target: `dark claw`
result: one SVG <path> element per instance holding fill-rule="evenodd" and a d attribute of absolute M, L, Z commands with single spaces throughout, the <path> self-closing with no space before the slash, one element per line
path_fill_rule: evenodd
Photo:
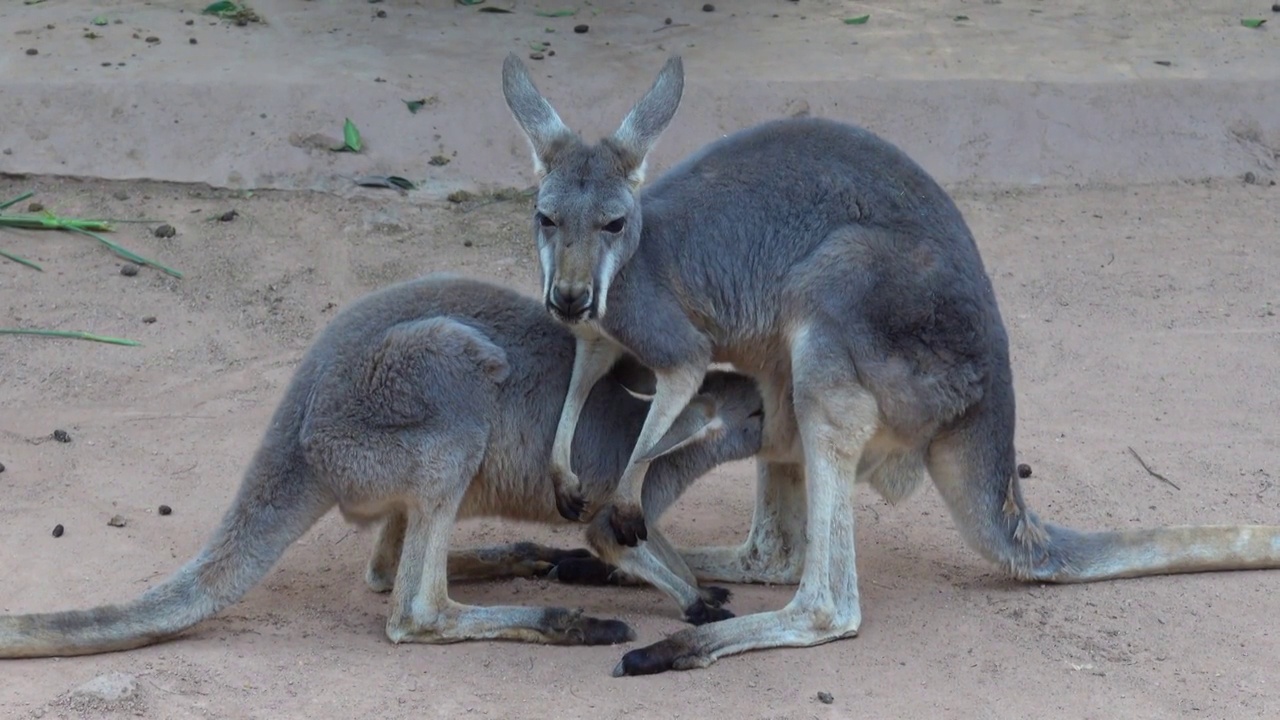
<path fill-rule="evenodd" d="M 702 600 L 698 600 L 685 609 L 685 621 L 695 626 L 698 626 L 735 617 L 731 611 L 718 607 L 713 607 Z"/>
<path fill-rule="evenodd" d="M 584 645 L 613 645 L 633 641 L 636 636 L 634 631 L 624 622 L 617 620 L 607 620 L 585 617 L 579 621 Z"/>
<path fill-rule="evenodd" d="M 640 508 L 632 506 L 625 507 L 613 506 L 610 511 L 609 522 L 618 544 L 629 547 L 635 547 L 641 542 L 647 540 L 647 529 L 644 517 Z"/>
<path fill-rule="evenodd" d="M 614 568 L 597 558 L 567 558 L 559 562 L 548 576 L 562 583 L 584 585 L 608 585 Z"/>
<path fill-rule="evenodd" d="M 718 586 L 704 586 L 702 589 L 703 598 L 706 604 L 717 608 L 729 602 L 732 595 L 729 589 Z"/>
<path fill-rule="evenodd" d="M 683 645 L 668 638 L 648 646 L 627 652 L 613 670 L 613 677 L 646 675 L 660 673 L 679 668 L 694 667 L 705 664 L 696 662 L 691 653 Z"/>
<path fill-rule="evenodd" d="M 586 510 L 586 501 L 581 495 L 575 492 L 561 491 L 558 488 L 555 493 L 555 500 L 557 509 L 561 516 L 568 520 L 576 522 L 581 521 Z"/>

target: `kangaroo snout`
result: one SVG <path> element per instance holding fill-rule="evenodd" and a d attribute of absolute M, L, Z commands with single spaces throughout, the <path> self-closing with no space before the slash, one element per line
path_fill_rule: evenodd
<path fill-rule="evenodd" d="M 546 305 L 549 310 L 565 321 L 574 322 L 584 319 L 593 309 L 594 294 L 590 285 L 557 283 L 550 288 L 546 300 Z"/>

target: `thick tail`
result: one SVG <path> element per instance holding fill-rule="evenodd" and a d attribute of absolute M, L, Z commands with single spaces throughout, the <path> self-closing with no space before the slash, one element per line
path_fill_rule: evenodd
<path fill-rule="evenodd" d="M 1271 569 L 1280 568 L 1280 527 L 1255 525 L 1227 526 L 1176 526 L 1124 531 L 1086 532 L 1045 524 L 1047 535 L 1046 562 L 1038 563 L 1031 579 L 1061 583 L 1077 583 L 1131 577 L 1202 572 Z"/>
<path fill-rule="evenodd" d="M 131 602 L 82 610 L 7 616 L 0 616 L 0 659 L 84 655 L 131 649 L 162 641 L 187 629 L 238 600 L 264 576 L 284 551 L 333 506 L 333 500 L 312 482 L 302 463 L 268 460 L 270 449 L 261 449 L 222 524 L 200 553 L 162 583 Z"/>

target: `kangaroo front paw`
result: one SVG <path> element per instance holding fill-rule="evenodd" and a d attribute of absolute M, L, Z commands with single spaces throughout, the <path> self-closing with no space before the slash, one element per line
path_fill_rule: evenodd
<path fill-rule="evenodd" d="M 581 492 L 579 481 L 575 475 L 566 471 L 553 471 L 553 484 L 556 507 L 561 516 L 568 520 L 577 522 L 582 520 L 586 511 L 586 501 Z"/>
<path fill-rule="evenodd" d="M 704 602 L 708 605 L 712 607 L 718 608 L 730 601 L 732 595 L 730 591 L 726 588 L 718 586 L 705 586 L 700 589 L 700 593 Z"/>
<path fill-rule="evenodd" d="M 616 568 L 594 557 L 589 558 L 567 558 L 557 563 L 547 577 L 566 584 L 591 585 L 610 585 L 611 575 Z"/>
<path fill-rule="evenodd" d="M 609 523 L 617 543 L 624 546 L 635 547 L 641 542 L 647 540 L 647 529 L 645 519 L 641 507 L 637 504 L 613 505 L 609 510 Z"/>
<path fill-rule="evenodd" d="M 685 620 L 692 625 L 698 626 L 735 617 L 731 611 L 717 606 L 713 606 L 700 598 L 685 609 Z"/>

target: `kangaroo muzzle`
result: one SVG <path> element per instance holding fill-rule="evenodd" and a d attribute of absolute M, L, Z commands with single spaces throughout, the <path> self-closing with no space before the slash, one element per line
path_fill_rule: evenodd
<path fill-rule="evenodd" d="M 584 284 L 577 284 L 557 283 L 549 289 L 546 299 L 546 307 L 554 314 L 564 321 L 571 322 L 581 321 L 594 313 L 594 294 L 590 285 Z"/>

